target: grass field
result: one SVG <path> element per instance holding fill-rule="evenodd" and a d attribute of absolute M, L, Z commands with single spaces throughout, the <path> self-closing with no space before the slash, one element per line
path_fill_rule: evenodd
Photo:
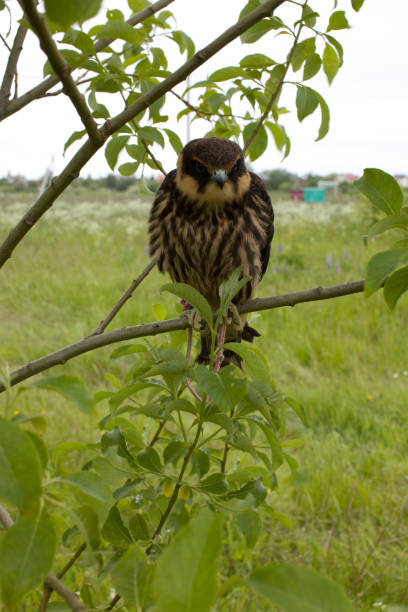
<path fill-rule="evenodd" d="M 408 489 L 408 346 L 405 334 L 408 328 L 408 299 L 403 297 L 394 314 L 389 312 L 380 293 L 367 300 L 362 294 L 265 312 L 254 317 L 254 325 L 263 334 L 256 344 L 266 354 L 278 388 L 298 400 L 305 409 L 311 426 L 302 428 L 296 420 L 289 424 L 303 445 L 294 451 L 302 467 L 297 479 L 286 483 L 283 473 L 275 509 L 287 515 L 294 525 L 266 522 L 265 530 L 252 555 L 251 563 L 281 559 L 310 564 L 342 583 L 360 611 L 385 609 L 385 604 L 408 604 L 408 514 L 406 504 Z M 64 346 L 92 332 L 148 260 L 144 252 L 149 201 L 132 192 L 91 191 L 71 188 L 24 240 L 6 266 L 0 280 L 0 365 L 4 372 Z M 370 253 L 381 249 L 381 239 L 366 249 L 361 238 L 370 225 L 370 209 L 366 203 L 294 204 L 284 200 L 276 202 L 276 231 L 269 268 L 258 292 L 258 297 L 361 279 Z M 51 443 L 77 439 L 92 441 L 96 419 L 86 417 L 72 404 L 55 394 L 37 390 L 19 393 L 17 386 L 8 397 L 0 398 L 0 412 L 7 400 L 12 409 L 31 414 L 45 414 L 48 425 L 45 435 Z M 110 328 L 154 321 L 153 304 L 163 303 L 170 318 L 176 314 L 175 298 L 158 293 L 163 279 L 155 269 L 122 310 Z M 120 364 L 109 362 L 110 347 L 81 356 L 64 366 L 64 372 L 81 376 L 91 392 L 106 386 L 105 376 L 108 371 L 120 376 Z M 0 234 L 29 207 L 32 195 L 4 193 L 0 195 Z M 248 563 L 248 552 L 236 550 L 230 563 Z M 47 374 L 63 373 L 59 366 Z"/>

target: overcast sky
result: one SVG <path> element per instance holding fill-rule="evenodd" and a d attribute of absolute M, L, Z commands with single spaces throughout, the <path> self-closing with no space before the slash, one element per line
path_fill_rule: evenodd
<path fill-rule="evenodd" d="M 344 64 L 330 88 L 323 73 L 307 83 L 321 92 L 330 106 L 331 122 L 329 134 L 321 141 L 315 142 L 319 125 L 319 111 L 299 124 L 289 88 L 284 100 L 292 112 L 282 120 L 293 142 L 290 156 L 281 163 L 281 155 L 271 143 L 264 155 L 254 163 L 257 170 L 281 166 L 299 174 L 341 172 L 361 173 L 364 167 L 378 167 L 395 174 L 408 174 L 408 45 L 406 31 L 408 20 L 408 0 L 366 0 L 359 13 L 347 10 L 352 29 L 336 33 L 345 48 Z M 82 127 L 69 101 L 63 95 L 34 102 L 0 124 L 0 176 L 19 173 L 35 178 L 41 176 L 53 159 L 53 173 L 60 172 L 75 150 L 74 146 L 68 150 L 66 160 L 62 156 L 63 144 L 72 132 Z M 245 4 L 245 0 L 176 0 L 170 7 L 176 15 L 178 26 L 193 38 L 197 48 L 204 46 L 228 27 Z M 249 53 L 263 52 L 275 58 L 285 53 L 283 37 L 274 38 L 272 32 L 254 45 L 242 46 L 238 41 L 231 44 L 220 54 L 202 67 L 192 76 L 193 82 L 203 78 L 222 65 L 237 65 L 240 58 Z M 19 65 L 19 93 L 29 89 L 42 80 L 43 55 L 34 36 L 29 34 Z M 101 150 L 83 169 L 82 175 L 102 176 L 110 172 Z M 173 102 L 169 107 L 170 127 L 178 131 L 183 141 L 186 137 L 185 118 L 177 125 L 174 118 L 178 108 Z M 314 0 L 311 5 L 323 15 L 333 7 L 333 0 Z M 175 157 L 170 148 L 160 155 L 167 171 L 174 167 Z M 201 136 L 209 128 L 200 121 L 192 125 L 192 137 Z M 7 13 L 4 9 L 0 14 L 0 31 L 3 35 L 8 27 Z M 124 0 L 105 0 L 106 8 L 126 7 Z M 0 72 L 3 73 L 7 54 L 0 48 Z M 169 51 L 172 69 L 182 62 Z M 350 2 L 342 0 L 337 8 L 349 8 Z M 281 10 L 280 15 L 284 18 L 286 13 Z"/>

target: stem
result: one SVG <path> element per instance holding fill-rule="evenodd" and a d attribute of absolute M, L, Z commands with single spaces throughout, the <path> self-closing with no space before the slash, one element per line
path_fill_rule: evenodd
<path fill-rule="evenodd" d="M 126 301 L 130 298 L 135 290 L 142 282 L 145 279 L 156 264 L 156 258 L 153 258 L 146 267 L 132 283 L 111 311 L 99 325 L 91 335 L 97 335 L 101 334 L 113 319 L 122 307 Z"/>
<path fill-rule="evenodd" d="M 202 431 L 202 424 L 201 421 L 198 425 L 196 435 L 186 454 L 174 489 L 166 509 L 162 516 L 160 521 L 152 537 L 151 542 L 146 551 L 149 556 L 154 546 L 154 542 L 160 534 L 162 529 L 165 524 L 178 497 L 179 492 L 184 474 L 191 456 L 198 443 L 198 441 Z"/>
<path fill-rule="evenodd" d="M 253 130 L 244 144 L 243 150 L 246 151 L 256 136 L 259 130 L 263 124 L 265 120 L 269 114 L 276 100 L 280 93 L 287 73 L 291 62 L 294 50 L 298 42 L 299 37 L 304 24 L 301 22 L 297 31 L 294 42 L 287 57 L 285 68 L 280 80 L 277 85 L 266 107 L 264 112 L 261 116 Z M 303 7 L 307 5 L 307 0 L 306 1 L 303 6 Z"/>

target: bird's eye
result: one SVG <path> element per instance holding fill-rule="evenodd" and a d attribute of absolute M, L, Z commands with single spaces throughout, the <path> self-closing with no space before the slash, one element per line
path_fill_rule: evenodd
<path fill-rule="evenodd" d="M 198 173 L 202 173 L 206 172 L 206 169 L 204 165 L 197 161 L 195 163 L 195 168 Z"/>

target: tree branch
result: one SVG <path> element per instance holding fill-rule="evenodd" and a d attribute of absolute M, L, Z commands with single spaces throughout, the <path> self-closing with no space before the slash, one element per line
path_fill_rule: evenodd
<path fill-rule="evenodd" d="M 243 148 L 244 152 L 247 150 L 259 131 L 265 120 L 268 116 L 276 100 L 281 92 L 283 84 L 291 62 L 294 51 L 298 42 L 298 40 L 304 24 L 300 22 L 294 41 L 286 60 L 284 71 L 263 113 L 245 143 Z M 303 10 L 307 4 L 307 0 L 306 0 L 303 6 Z"/>
<path fill-rule="evenodd" d="M 22 25 L 20 25 L 16 33 L 11 51 L 10 52 L 3 79 L 0 91 L 0 114 L 8 105 L 10 96 L 11 88 L 14 76 L 15 77 L 18 60 L 23 47 L 24 40 L 28 30 Z"/>
<path fill-rule="evenodd" d="M 11 231 L 0 247 L 0 268 L 8 259 L 17 245 L 37 221 L 51 206 L 60 193 L 78 176 L 80 171 L 94 154 L 103 144 L 105 140 L 134 117 L 147 108 L 154 102 L 180 82 L 224 47 L 260 20 L 269 15 L 286 0 L 266 0 L 265 2 L 228 29 L 211 43 L 199 51 L 177 70 L 168 77 L 153 87 L 120 113 L 105 123 L 99 131 L 103 138 L 99 144 L 90 140 L 86 141 L 74 156 L 60 175 L 54 179 L 52 184 L 43 194 Z"/>
<path fill-rule="evenodd" d="M 0 121 L 17 112 L 30 103 L 47 95 L 47 91 L 59 83 L 60 78 L 52 76 L 46 79 L 30 90 L 18 98 L 10 102 L 5 110 L 0 110 Z M 135 26 L 141 23 L 154 14 L 174 1 L 175 0 L 161 0 L 148 7 L 140 11 L 127 20 L 128 24 Z M 115 39 L 102 39 L 95 43 L 95 51 L 99 52 L 111 44 Z"/>
<path fill-rule="evenodd" d="M 54 587 L 48 582 L 44 582 L 44 588 L 40 604 L 37 612 L 45 612 Z M 72 566 L 86 548 L 88 544 L 82 543 L 78 550 L 74 554 L 61 571 L 57 573 L 57 579 L 61 579 L 65 574 Z"/>
<path fill-rule="evenodd" d="M 93 333 L 90 335 L 97 335 L 101 334 L 116 315 L 124 304 L 132 295 L 134 291 L 141 283 L 147 276 L 156 264 L 156 258 L 153 258 L 146 267 L 132 283 L 108 315 L 100 323 Z"/>
<path fill-rule="evenodd" d="M 49 573 L 44 579 L 44 583 L 49 589 L 54 590 L 65 600 L 74 612 L 81 612 L 86 610 L 86 608 L 78 598 L 74 592 L 67 587 L 55 576 Z M 14 523 L 9 514 L 2 504 L 0 504 L 0 520 L 6 529 L 8 529 L 12 527 Z"/>
<path fill-rule="evenodd" d="M 13 371 L 10 376 L 9 384 L 12 386 L 52 367 L 64 364 L 69 360 L 77 356 L 104 346 L 122 341 L 186 329 L 190 326 L 187 317 L 180 316 L 179 318 L 139 325 L 126 327 L 101 334 L 89 336 L 79 341 L 27 364 Z M 264 298 L 257 298 L 237 306 L 238 312 L 242 314 L 251 312 L 291 306 L 301 303 L 335 298 L 364 291 L 364 281 L 360 280 L 343 284 L 326 287 L 322 287 Z M 0 394 L 7 388 L 0 382 Z"/>
<path fill-rule="evenodd" d="M 25 11 L 26 16 L 38 38 L 41 48 L 47 56 L 53 69 L 61 81 L 64 87 L 64 92 L 70 99 L 82 121 L 92 142 L 99 147 L 103 144 L 105 140 L 98 130 L 98 126 L 91 113 L 84 96 L 77 87 L 71 75 L 71 67 L 59 50 L 49 30 L 44 18 L 37 10 L 35 0 L 18 0 Z"/>

